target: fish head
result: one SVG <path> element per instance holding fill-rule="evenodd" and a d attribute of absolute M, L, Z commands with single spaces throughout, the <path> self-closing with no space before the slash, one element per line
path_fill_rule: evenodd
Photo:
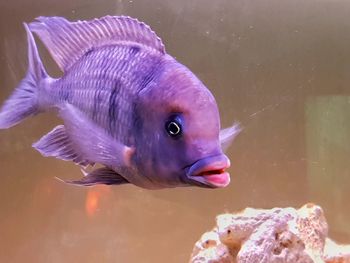
<path fill-rule="evenodd" d="M 138 153 L 137 162 L 144 175 L 160 187 L 174 187 L 182 185 L 194 185 L 209 188 L 219 188 L 227 186 L 230 181 L 230 176 L 226 170 L 230 165 L 229 159 L 222 151 L 219 138 L 220 128 L 220 120 L 218 107 L 212 94 L 192 72 L 184 66 L 176 62 L 168 63 L 160 78 L 139 93 L 138 114 L 138 128 L 136 152 Z"/>

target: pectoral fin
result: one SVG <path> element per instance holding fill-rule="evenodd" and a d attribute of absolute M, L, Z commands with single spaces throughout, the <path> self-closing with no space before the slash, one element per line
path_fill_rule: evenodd
<path fill-rule="evenodd" d="M 127 180 L 113 170 L 109 168 L 105 167 L 103 167 L 86 174 L 82 179 L 78 180 L 61 180 L 66 183 L 75 185 L 86 186 L 92 186 L 97 184 L 114 185 L 126 184 L 129 183 Z"/>
<path fill-rule="evenodd" d="M 240 132 L 242 129 L 239 123 L 234 123 L 232 126 L 221 130 L 219 136 L 220 141 L 223 151 L 226 151 L 229 147 L 234 139 Z"/>
<path fill-rule="evenodd" d="M 76 146 L 71 140 L 67 134 L 65 126 L 61 125 L 55 127 L 52 131 L 45 135 L 38 141 L 32 145 L 35 149 L 39 151 L 43 156 L 48 157 L 54 157 L 63 160 L 68 161 L 72 161 L 75 163 L 84 166 L 91 165 L 95 164 L 91 161 L 87 160 L 85 156 L 80 152 Z"/>
<path fill-rule="evenodd" d="M 100 127 L 94 123 L 83 113 L 70 104 L 66 104 L 60 111 L 60 115 L 64 119 L 65 125 L 58 126 L 52 131 L 40 139 L 40 140 L 32 146 L 45 156 L 50 156 L 65 160 L 71 160 L 78 164 L 84 165 L 98 163 L 102 164 L 109 167 L 116 167 L 129 166 L 134 152 L 133 148 L 124 145 L 111 136 Z"/>

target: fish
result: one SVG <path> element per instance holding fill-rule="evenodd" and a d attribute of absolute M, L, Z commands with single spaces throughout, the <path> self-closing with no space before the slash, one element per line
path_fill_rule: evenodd
<path fill-rule="evenodd" d="M 230 166 L 230 161 L 225 152 L 241 129 L 237 121 L 225 129 L 221 129 L 219 110 L 213 94 L 209 90 L 196 76 L 193 72 L 166 52 L 163 42 L 149 26 L 137 19 L 126 16 L 107 16 L 90 20 L 72 22 L 62 17 L 39 17 L 30 23 L 23 23 L 27 35 L 28 49 L 28 69 L 26 75 L 0 109 L 0 129 L 7 129 L 27 118 L 48 111 L 56 112 L 63 122 L 32 145 L 43 157 L 52 157 L 72 162 L 82 167 L 83 175 L 79 180 L 62 180 L 67 183 L 80 186 L 132 184 L 147 189 L 156 189 L 192 186 L 207 188 L 225 188 L 230 182 L 230 175 L 227 170 Z M 40 58 L 33 33 L 41 40 L 62 72 L 61 77 L 55 78 L 48 75 Z"/>

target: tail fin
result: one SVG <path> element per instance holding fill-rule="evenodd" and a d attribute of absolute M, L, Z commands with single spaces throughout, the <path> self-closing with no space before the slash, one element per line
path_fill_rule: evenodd
<path fill-rule="evenodd" d="M 27 33 L 28 47 L 28 69 L 26 77 L 24 78 L 9 98 L 5 102 L 3 106 L 0 111 L 0 129 L 4 129 L 9 128 L 17 124 L 27 117 L 32 116 L 39 113 L 38 94 L 39 89 L 39 85 L 42 80 L 48 76 L 44 68 L 40 59 L 34 39 L 32 34 L 28 27 L 28 25 L 24 23 L 25 28 Z"/>

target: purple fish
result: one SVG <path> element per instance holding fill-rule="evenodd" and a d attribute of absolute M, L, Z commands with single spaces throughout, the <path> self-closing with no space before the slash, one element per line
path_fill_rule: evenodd
<path fill-rule="evenodd" d="M 5 129 L 14 126 L 27 117 L 52 109 L 57 109 L 64 124 L 56 127 L 32 146 L 44 156 L 49 156 L 73 162 L 84 167 L 99 164 L 103 166 L 88 173 L 80 180 L 66 181 L 73 184 L 88 186 L 98 184 L 105 184 L 109 185 L 130 183 L 144 188 L 153 189 L 193 185 L 210 188 L 226 187 L 230 181 L 230 175 L 225 171 L 230 165 L 230 161 L 223 152 L 240 130 L 237 124 L 220 131 L 220 119 L 217 105 L 212 94 L 190 70 L 167 54 L 160 38 L 145 24 L 133 18 L 121 16 L 108 16 L 90 21 L 70 22 L 60 17 L 40 17 L 34 22 L 24 25 L 27 33 L 29 66 L 26 76 L 3 106 L 0 113 L 0 128 Z M 41 39 L 60 68 L 63 72 L 63 77 L 56 79 L 48 76 L 39 57 L 33 35 L 33 31 Z"/>

